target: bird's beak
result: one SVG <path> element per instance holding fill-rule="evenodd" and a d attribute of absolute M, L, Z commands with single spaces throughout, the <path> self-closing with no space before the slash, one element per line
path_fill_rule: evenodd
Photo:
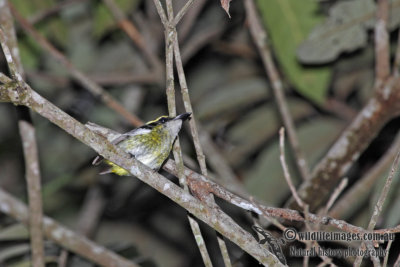
<path fill-rule="evenodd" d="M 174 120 L 179 120 L 186 121 L 184 120 L 190 119 L 190 117 L 192 113 L 185 113 L 181 114 L 175 117 Z"/>

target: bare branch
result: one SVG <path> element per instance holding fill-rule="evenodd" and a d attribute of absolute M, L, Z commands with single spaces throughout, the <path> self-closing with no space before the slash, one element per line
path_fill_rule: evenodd
<path fill-rule="evenodd" d="M 170 117 L 176 116 L 175 86 L 173 68 L 173 43 L 174 28 L 165 28 L 166 59 L 166 82 L 167 86 L 166 90 L 167 98 L 168 109 Z M 189 215 L 187 216 L 196 243 L 199 249 L 203 261 L 205 266 L 209 267 L 213 267 L 209 254 L 207 250 L 206 243 L 200 229 L 200 227 L 196 220 Z M 178 171 L 178 176 L 179 182 L 181 186 L 185 191 L 189 193 L 189 190 L 185 175 L 184 174 L 184 166 L 183 162 L 182 151 L 180 145 L 179 136 L 174 143 L 173 152 L 174 157 Z M 166 3 L 167 7 L 167 11 L 169 23 L 173 20 L 173 9 L 171 0 L 167 0 Z"/>
<path fill-rule="evenodd" d="M 186 13 L 191 5 L 193 4 L 194 0 L 188 0 L 186 3 L 178 13 L 175 17 L 172 23 L 172 25 L 176 26 L 182 18 Z"/>
<path fill-rule="evenodd" d="M 143 53 L 151 65 L 156 71 L 157 75 L 161 78 L 162 72 L 162 64 L 159 59 L 155 55 L 149 48 L 149 46 L 145 44 L 144 40 L 141 34 L 132 22 L 128 20 L 122 10 L 117 5 L 114 0 L 102 0 L 106 5 L 116 20 L 118 24 L 125 32 Z"/>
<path fill-rule="evenodd" d="M 10 2 L 10 7 L 13 14 L 24 30 L 44 49 L 53 57 L 66 68 L 75 79 L 83 86 L 94 95 L 99 98 L 109 107 L 118 113 L 127 120 L 135 126 L 139 126 L 142 125 L 141 120 L 127 110 L 120 104 L 107 92 L 101 87 L 90 79 L 83 73 L 76 68 L 62 53 L 58 50 L 44 37 L 38 32 L 34 28 L 29 22 L 20 15 L 18 11 L 17 11 Z"/>
<path fill-rule="evenodd" d="M 80 235 L 63 226 L 49 217 L 44 217 L 42 221 L 42 227 L 47 238 L 57 243 L 79 255 L 91 260 L 95 263 L 105 267 L 109 266 L 128 267 L 139 267 L 136 264 L 125 259 L 104 247 L 100 246 Z M 0 211 L 27 225 L 28 223 L 28 208 L 21 202 L 1 189 L 0 190 Z"/>
<path fill-rule="evenodd" d="M 280 154 L 280 160 L 282 168 L 283 168 L 284 176 L 292 194 L 296 201 L 299 206 L 303 208 L 306 207 L 304 203 L 298 195 L 296 190 L 294 186 L 288 169 L 285 158 L 284 139 L 284 128 L 282 127 L 279 132 L 279 136 L 280 136 L 279 140 Z"/>
<path fill-rule="evenodd" d="M 369 171 L 350 188 L 338 201 L 330 211 L 329 215 L 336 218 L 343 218 L 345 219 L 354 214 L 354 211 L 358 209 L 367 199 L 370 194 L 369 193 L 374 187 L 379 178 L 389 169 L 395 158 L 397 154 L 400 149 L 400 133 L 398 133 L 390 148 Z M 347 204 L 352 202 L 352 205 Z"/>
<path fill-rule="evenodd" d="M 26 177 L 28 190 L 29 206 L 29 226 L 33 264 L 34 266 L 41 267 L 45 266 L 44 259 L 44 247 L 42 225 L 43 216 L 42 205 L 41 184 L 40 171 L 38 157 L 38 152 L 36 143 L 35 130 L 31 123 L 21 120 L 19 122 L 19 126 L 23 147 L 25 161 Z"/>
<path fill-rule="evenodd" d="M 25 83 L 23 88 L 19 88 L 18 92 L 23 96 L 13 103 L 18 104 L 25 105 L 60 127 L 65 131 L 93 149 L 99 154 L 105 158 L 128 170 L 138 178 L 186 209 L 198 218 L 206 223 L 236 244 L 255 258 L 261 263 L 267 265 L 274 265 L 281 266 L 279 260 L 259 245 L 252 235 L 245 231 L 239 226 L 227 215 L 217 207 L 209 207 L 180 188 L 163 176 L 155 172 L 135 159 L 130 157 L 118 147 L 111 144 L 104 138 L 93 133 L 87 128 L 49 102 L 34 91 Z M 2 89 L 9 89 L 13 86 L 3 86 Z"/>
<path fill-rule="evenodd" d="M 386 254 L 384 258 L 384 261 L 382 265 L 384 267 L 388 266 L 387 265 L 388 260 L 389 256 L 389 252 L 392 244 L 394 240 L 389 240 L 386 247 L 385 252 L 386 250 Z"/>
<path fill-rule="evenodd" d="M 45 267 L 45 262 L 44 243 L 43 239 L 42 222 L 43 215 L 41 185 L 41 180 L 39 159 L 36 141 L 35 129 L 32 123 L 29 111 L 26 107 L 16 107 L 18 118 L 18 126 L 22 142 L 25 165 L 25 175 L 27 183 L 27 188 L 29 204 L 29 224 L 30 240 L 32 255 L 32 262 L 35 267 Z M 1 22 L 0 26 L 4 28 L 4 32 L 0 29 L 0 41 L 9 66 L 11 75 L 19 85 L 21 85 L 24 72 L 19 53 L 19 51 L 13 19 L 6 0 L 0 0 L 0 12 Z M 14 94 L 18 94 L 16 91 Z"/>
<path fill-rule="evenodd" d="M 378 90 L 353 121 L 341 135 L 326 154 L 315 167 L 312 173 L 310 180 L 303 182 L 298 191 L 299 194 L 305 202 L 310 204 L 310 211 L 315 211 L 327 201 L 332 191 L 357 159 L 383 127 L 389 119 L 393 118 L 400 113 L 400 77 L 395 78 L 391 77 L 385 83 L 385 91 Z M 293 198 L 287 203 L 290 208 L 296 208 L 296 204 Z"/>
<path fill-rule="evenodd" d="M 164 26 L 164 28 L 168 28 L 169 26 L 169 22 L 166 15 L 161 3 L 160 0 L 153 0 L 154 4 L 156 7 L 158 13 L 160 17 L 161 21 Z"/>
<path fill-rule="evenodd" d="M 375 54 L 376 62 L 375 66 L 376 78 L 376 86 L 380 87 L 385 80 L 389 77 L 390 73 L 390 57 L 389 40 L 389 36 L 387 28 L 389 9 L 389 0 L 377 0 L 377 20 L 375 26 L 374 39 L 375 37 Z"/>
<path fill-rule="evenodd" d="M 378 219 L 382 210 L 383 206 L 392 184 L 394 175 L 398 170 L 400 161 L 400 151 L 399 151 L 394 161 L 393 162 L 391 170 L 388 176 L 385 184 L 383 188 L 376 204 L 367 229 L 371 231 L 375 228 Z M 363 257 L 359 256 L 358 256 L 355 261 L 354 266 L 360 266 L 362 262 Z M 361 249 L 365 249 L 365 243 L 362 243 Z M 374 264 L 375 266 L 375 261 Z"/>
<path fill-rule="evenodd" d="M 295 154 L 296 164 L 303 180 L 307 180 L 311 177 L 305 157 L 300 147 L 293 120 L 292 118 L 285 98 L 283 84 L 273 60 L 267 40 L 267 33 L 263 27 L 258 16 L 253 0 L 245 0 L 245 6 L 251 34 L 256 45 L 271 83 L 278 109 L 288 133 L 289 142 L 294 153 Z"/>
<path fill-rule="evenodd" d="M 334 191 L 327 203 L 324 209 L 323 210 L 323 215 L 328 214 L 329 209 L 330 209 L 335 202 L 338 197 L 345 188 L 347 186 L 348 182 L 348 178 L 346 177 L 341 181 L 339 185 Z"/>
<path fill-rule="evenodd" d="M 398 256 L 398 257 L 395 262 L 394 265 L 394 267 L 400 267 L 400 252 Z"/>

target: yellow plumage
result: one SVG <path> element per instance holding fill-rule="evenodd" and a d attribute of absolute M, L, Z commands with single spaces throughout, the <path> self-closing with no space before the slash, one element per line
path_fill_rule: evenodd
<path fill-rule="evenodd" d="M 151 121 L 140 127 L 124 134 L 115 139 L 113 143 L 118 146 L 141 162 L 154 170 L 158 170 L 169 155 L 173 144 L 182 126 L 182 122 L 190 117 L 191 113 L 184 113 L 172 118 L 165 116 L 160 117 L 153 121 Z M 110 173 L 114 173 L 121 176 L 126 176 L 130 174 L 129 172 L 116 164 L 108 160 L 104 160 L 105 163 L 111 167 L 100 174 Z M 96 166 L 102 159 L 99 155 L 92 163 Z"/>

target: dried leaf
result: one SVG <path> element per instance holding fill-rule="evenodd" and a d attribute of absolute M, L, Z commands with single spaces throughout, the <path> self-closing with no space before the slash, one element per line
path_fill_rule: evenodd
<path fill-rule="evenodd" d="M 221 0 L 221 5 L 224 10 L 225 10 L 229 17 L 230 19 L 231 17 L 229 12 L 229 8 L 231 0 Z"/>

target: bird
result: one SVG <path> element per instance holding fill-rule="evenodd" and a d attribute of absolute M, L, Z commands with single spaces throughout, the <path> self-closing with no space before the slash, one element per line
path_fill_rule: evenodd
<path fill-rule="evenodd" d="M 181 129 L 183 122 L 191 118 L 192 112 L 179 114 L 175 117 L 161 116 L 154 120 L 150 121 L 139 127 L 121 135 L 112 141 L 112 144 L 116 145 L 135 158 L 155 171 L 158 171 L 171 152 L 173 144 L 175 141 Z M 93 165 L 98 165 L 103 161 L 110 166 L 107 170 L 100 172 L 101 175 L 111 173 L 121 176 L 129 176 L 130 172 L 114 163 L 98 155 L 92 162 Z"/>

